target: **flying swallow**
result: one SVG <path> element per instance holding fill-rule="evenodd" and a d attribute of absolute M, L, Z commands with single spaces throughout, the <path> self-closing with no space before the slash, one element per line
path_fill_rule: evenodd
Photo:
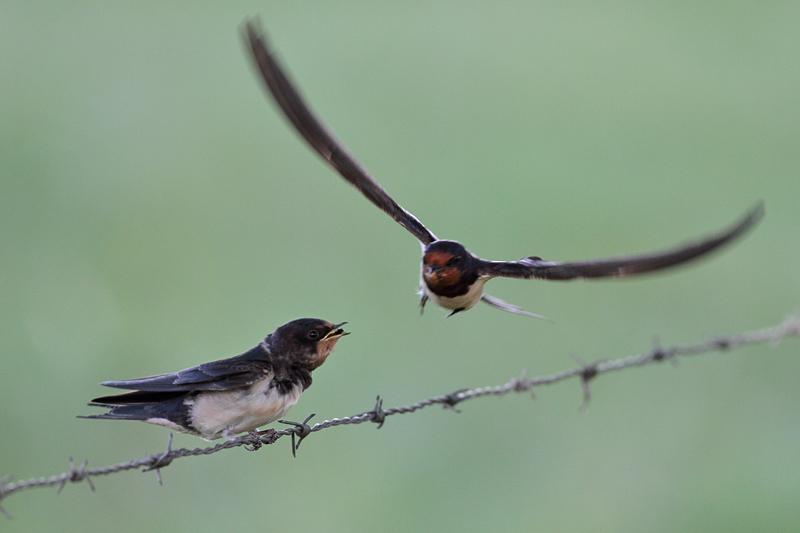
<path fill-rule="evenodd" d="M 109 412 L 80 418 L 127 420 L 139 420 L 202 437 L 209 440 L 221 437 L 230 438 L 239 433 L 252 431 L 261 426 L 277 420 L 298 401 L 302 392 L 312 384 L 311 372 L 325 362 L 339 339 L 348 333 L 341 328 L 345 323 L 335 324 L 319 319 L 302 318 L 292 321 L 279 327 L 253 348 L 240 355 L 204 364 L 176 372 L 129 380 L 103 382 L 103 386 L 133 390 L 127 393 L 96 398 L 89 405 L 109 408 Z"/>
<path fill-rule="evenodd" d="M 319 156 L 377 207 L 386 213 L 420 241 L 422 248 L 421 280 L 419 293 L 421 311 L 429 299 L 454 314 L 471 308 L 481 301 L 501 310 L 539 318 L 543 318 L 483 292 L 485 283 L 495 277 L 553 280 L 631 276 L 666 269 L 703 256 L 741 236 L 763 216 L 764 207 L 760 202 L 732 226 L 705 238 L 653 253 L 582 261 L 564 262 L 548 261 L 536 256 L 530 256 L 514 261 L 495 261 L 482 259 L 468 250 L 457 240 L 441 240 L 412 214 L 398 204 L 333 136 L 312 111 L 284 71 L 262 32 L 252 20 L 245 23 L 245 39 L 266 88 L 288 121 Z"/>

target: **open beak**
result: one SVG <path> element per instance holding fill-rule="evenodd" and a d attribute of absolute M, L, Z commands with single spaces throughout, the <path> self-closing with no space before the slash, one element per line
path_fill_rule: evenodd
<path fill-rule="evenodd" d="M 341 326 L 347 324 L 347 322 L 343 322 L 338 324 L 333 325 L 331 331 L 324 336 L 321 340 L 323 341 L 328 340 L 337 339 L 346 335 L 349 335 L 350 333 L 343 330 Z"/>

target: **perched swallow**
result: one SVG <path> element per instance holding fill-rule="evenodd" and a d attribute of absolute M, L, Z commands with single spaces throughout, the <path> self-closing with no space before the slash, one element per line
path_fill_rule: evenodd
<path fill-rule="evenodd" d="M 97 398 L 91 401 L 89 405 L 111 408 L 107 413 L 80 418 L 98 419 L 139 420 L 199 436 L 209 440 L 221 437 L 230 438 L 236 434 L 250 431 L 281 418 L 288 409 L 298 401 L 302 392 L 312 384 L 311 372 L 325 362 L 339 339 L 349 333 L 340 328 L 346 323 L 334 324 L 323 320 L 305 318 L 292 321 L 278 328 L 255 347 L 240 355 L 171 373 L 130 380 L 102 382 L 104 386 L 134 390 L 128 393 Z"/>
<path fill-rule="evenodd" d="M 762 217 L 764 210 L 761 202 L 729 228 L 700 240 L 649 254 L 570 262 L 547 261 L 533 255 L 516 261 L 492 261 L 483 259 L 473 254 L 457 241 L 439 239 L 412 214 L 394 201 L 332 135 L 310 109 L 279 63 L 262 32 L 253 21 L 245 23 L 245 38 L 257 68 L 267 89 L 287 119 L 313 150 L 372 203 L 391 217 L 419 240 L 423 249 L 420 289 L 420 305 L 422 311 L 428 299 L 451 311 L 450 315 L 469 309 L 481 301 L 504 311 L 540 318 L 536 315 L 483 292 L 484 284 L 494 277 L 554 280 L 569 280 L 583 278 L 621 277 L 656 271 L 675 266 L 705 255 L 742 235 Z"/>

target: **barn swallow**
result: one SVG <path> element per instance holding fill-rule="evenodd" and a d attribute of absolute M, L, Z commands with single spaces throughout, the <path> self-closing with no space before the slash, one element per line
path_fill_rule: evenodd
<path fill-rule="evenodd" d="M 742 235 L 762 217 L 764 210 L 761 202 L 729 228 L 696 241 L 648 254 L 569 262 L 548 261 L 536 256 L 528 256 L 516 261 L 494 261 L 482 259 L 469 251 L 457 240 L 441 240 L 412 214 L 397 203 L 344 148 L 314 114 L 281 66 L 262 32 L 253 21 L 247 21 L 244 30 L 246 43 L 266 88 L 288 121 L 319 156 L 377 207 L 386 213 L 420 241 L 422 248 L 420 291 L 420 307 L 422 311 L 428 299 L 452 312 L 448 316 L 471 308 L 481 301 L 501 310 L 539 318 L 543 318 L 483 292 L 485 283 L 495 277 L 553 280 L 631 276 L 673 267 L 705 255 Z"/>
<path fill-rule="evenodd" d="M 95 398 L 88 405 L 110 408 L 107 413 L 80 418 L 127 420 L 140 420 L 211 440 L 221 437 L 228 439 L 239 433 L 252 431 L 261 426 L 277 420 L 298 401 L 302 392 L 312 384 L 311 372 L 325 362 L 340 338 L 350 333 L 341 329 L 345 322 L 337 324 L 318 319 L 303 318 L 292 321 L 279 327 L 253 348 L 237 356 L 200 365 L 176 372 L 129 380 L 102 382 L 103 386 L 133 390 L 127 393 Z"/>

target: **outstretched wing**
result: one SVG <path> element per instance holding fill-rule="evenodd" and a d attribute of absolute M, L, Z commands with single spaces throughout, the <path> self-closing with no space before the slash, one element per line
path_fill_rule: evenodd
<path fill-rule="evenodd" d="M 226 390 L 247 386 L 264 377 L 270 371 L 269 366 L 264 356 L 264 350 L 261 346 L 257 346 L 247 352 L 238 356 L 208 363 L 176 372 L 129 380 L 103 382 L 102 385 L 115 388 L 147 392 L 215 391 Z M 92 401 L 97 402 L 105 398 L 100 398 Z"/>
<path fill-rule="evenodd" d="M 313 113 L 289 79 L 270 49 L 266 39 L 253 20 L 245 23 L 245 37 L 256 65 L 266 86 L 273 98 L 289 121 L 306 141 L 321 157 L 377 207 L 384 211 L 425 245 L 437 240 L 436 236 L 423 225 L 417 218 L 394 201 L 367 172 L 326 129 Z"/>
<path fill-rule="evenodd" d="M 528 279 L 533 278 L 551 280 L 569 280 L 580 278 L 621 277 L 656 271 L 681 264 L 705 255 L 727 244 L 742 235 L 762 218 L 764 211 L 763 203 L 759 203 L 739 221 L 729 228 L 705 239 L 678 246 L 674 248 L 656 253 L 594 260 L 571 262 L 560 262 L 546 261 L 536 257 L 530 257 L 515 261 L 481 261 L 480 274 L 495 277 L 523 278 Z"/>

